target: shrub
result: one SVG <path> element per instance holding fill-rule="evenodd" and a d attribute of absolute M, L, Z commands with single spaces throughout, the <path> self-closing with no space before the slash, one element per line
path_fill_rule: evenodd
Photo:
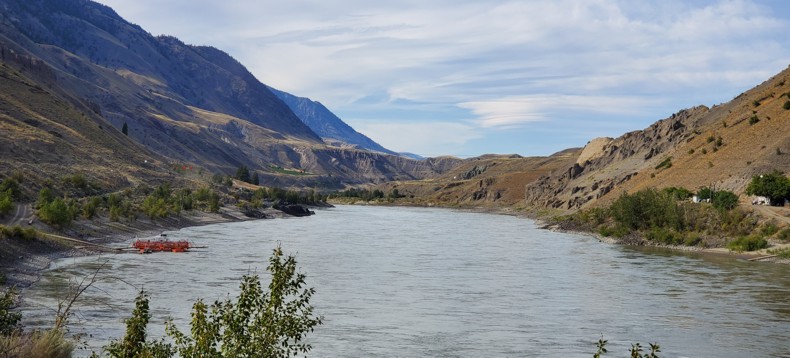
<path fill-rule="evenodd" d="M 779 239 L 783 241 L 790 241 L 790 227 L 789 227 L 780 231 L 777 237 Z"/>
<path fill-rule="evenodd" d="M 687 189 L 680 187 L 668 187 L 663 189 L 663 191 L 679 200 L 685 200 L 691 198 L 693 195 L 693 193 Z"/>
<path fill-rule="evenodd" d="M 759 122 L 761 120 L 755 115 L 751 117 L 750 116 L 749 123 L 751 125 L 753 125 Z"/>
<path fill-rule="evenodd" d="M 751 235 L 749 236 L 744 236 L 740 237 L 733 241 L 727 244 L 727 248 L 731 250 L 739 252 L 748 251 L 753 251 L 762 249 L 768 247 L 768 242 L 762 236 L 756 235 Z"/>
<path fill-rule="evenodd" d="M 783 108 L 786 110 L 790 110 L 790 100 L 784 103 Z"/>
<path fill-rule="evenodd" d="M 777 226 L 776 226 L 774 222 L 767 222 L 760 228 L 760 232 L 763 236 L 768 237 L 772 236 L 778 232 L 779 231 Z"/>
<path fill-rule="evenodd" d="M 696 233 L 688 233 L 683 241 L 683 245 L 688 246 L 695 246 L 699 245 L 702 241 L 702 239 L 700 235 Z"/>
<path fill-rule="evenodd" d="M 671 161 L 672 157 L 668 157 L 665 159 L 656 166 L 655 169 L 670 168 L 672 165 Z"/>
<path fill-rule="evenodd" d="M 649 230 L 644 236 L 650 241 L 668 245 L 678 245 L 683 243 L 683 236 L 676 231 L 658 227 L 654 227 Z"/>
<path fill-rule="evenodd" d="M 599 233 L 601 236 L 608 237 L 622 238 L 629 234 L 630 230 L 626 227 L 622 225 L 616 225 L 612 227 L 605 225 L 599 228 Z"/>
<path fill-rule="evenodd" d="M 16 289 L 5 289 L 0 296 L 0 335 L 9 335 L 18 329 L 21 318 L 21 314 L 12 310 L 16 302 L 17 294 Z"/>
<path fill-rule="evenodd" d="M 730 210 L 738 205 L 738 196 L 734 193 L 730 191 L 721 190 L 716 192 L 713 196 L 712 203 L 715 208 L 722 210 Z"/>
<path fill-rule="evenodd" d="M 665 192 L 660 192 L 654 189 L 645 189 L 637 192 L 631 195 L 625 193 L 613 203 L 610 208 L 613 218 L 619 223 L 633 230 L 646 229 L 657 227 L 661 227 L 682 230 L 684 226 L 683 219 L 683 208 L 679 205 L 675 197 Z"/>
<path fill-rule="evenodd" d="M 71 210 L 64 200 L 60 198 L 56 198 L 48 203 L 41 206 L 38 211 L 39 216 L 42 221 L 49 224 L 58 226 L 62 228 L 70 225 L 73 219 L 73 215 Z"/>
<path fill-rule="evenodd" d="M 6 215 L 12 211 L 14 207 L 13 203 L 13 199 L 11 189 L 4 191 L 0 191 L 0 216 Z"/>
<path fill-rule="evenodd" d="M 38 238 L 38 233 L 33 227 L 27 228 L 23 228 L 17 225 L 12 227 L 9 227 L 0 225 L 0 236 L 6 238 L 26 240 L 32 240 Z"/>
<path fill-rule="evenodd" d="M 21 198 L 21 189 L 19 184 L 21 179 L 22 178 L 18 179 L 14 178 L 18 175 L 15 174 L 14 177 L 7 178 L 0 183 L 0 192 L 8 192 L 10 189 L 10 194 L 12 198 L 17 200 Z"/>
<path fill-rule="evenodd" d="M 30 333 L 15 332 L 10 335 L 0 337 L 0 354 L 4 357 L 48 358 L 70 358 L 74 349 L 74 344 L 70 340 L 66 338 L 63 331 L 54 329 L 43 331 L 37 331 Z"/>
<path fill-rule="evenodd" d="M 304 342 L 306 335 L 323 322 L 322 318 L 314 315 L 310 300 L 315 291 L 313 288 L 305 288 L 305 275 L 297 272 L 296 262 L 293 256 L 284 257 L 281 248 L 277 247 L 269 261 L 267 269 L 272 275 L 268 290 L 264 290 L 259 275 L 246 275 L 242 278 L 241 291 L 236 301 L 217 301 L 209 307 L 199 299 L 193 306 L 191 331 L 185 334 L 178 330 L 171 321 L 166 324 L 167 335 L 173 339 L 174 345 L 160 341 L 147 342 L 146 327 L 150 319 L 148 298 L 143 291 L 138 295 L 132 317 L 126 320 L 126 332 L 123 339 L 115 341 L 104 347 L 111 357 L 171 357 L 177 354 L 182 357 L 288 357 L 303 356 L 311 350 L 311 345 Z"/>

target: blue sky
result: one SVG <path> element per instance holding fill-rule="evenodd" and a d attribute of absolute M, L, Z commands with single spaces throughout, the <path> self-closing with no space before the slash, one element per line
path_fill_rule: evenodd
<path fill-rule="evenodd" d="M 506 1 L 426 0 L 376 1 L 342 0 L 333 1 L 205 0 L 98 0 L 151 33 L 173 35 L 192 45 L 211 45 L 232 54 L 266 85 L 322 102 L 351 126 L 392 150 L 414 152 L 425 156 L 454 155 L 465 157 L 489 153 L 532 155 L 547 155 L 566 148 L 584 146 L 592 137 L 616 136 L 642 128 L 681 109 L 701 104 L 710 106 L 728 101 L 790 65 L 790 1 L 694 1 L 560 0 Z"/>

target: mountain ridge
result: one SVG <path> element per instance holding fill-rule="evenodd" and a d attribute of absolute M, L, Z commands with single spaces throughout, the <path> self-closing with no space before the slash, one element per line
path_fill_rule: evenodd
<path fill-rule="evenodd" d="M 213 47 L 188 45 L 172 36 L 153 36 L 138 26 L 125 21 L 109 7 L 87 0 L 32 0 L 24 2 L 0 0 L 0 46 L 3 64 L 20 73 L 25 79 L 63 101 L 102 128 L 119 130 L 126 126 L 130 141 L 105 143 L 110 153 L 117 152 L 115 146 L 132 146 L 136 152 L 147 153 L 149 161 L 167 163 L 192 163 L 213 172 L 231 173 L 242 164 L 259 172 L 265 180 L 283 185 L 315 186 L 335 188 L 369 182 L 379 182 L 397 178 L 418 179 L 437 175 L 448 168 L 436 164 L 405 161 L 400 156 L 329 146 L 284 103 L 240 63 L 227 54 Z M 57 161 L 51 156 L 44 156 L 38 160 L 57 165 Z M 15 121 L 8 131 L 23 131 L 23 127 Z M 146 159 L 128 165 L 144 166 Z M 65 140 L 78 133 L 68 131 Z M 3 145 L 12 145 L 13 139 L 9 138 Z M 302 172 L 306 175 L 288 175 L 292 172 Z M 275 168 L 294 169 L 286 172 Z"/>
<path fill-rule="evenodd" d="M 286 92 L 269 87 L 275 95 L 285 102 L 300 119 L 326 142 L 331 145 L 341 146 L 345 144 L 358 148 L 395 155 L 399 154 L 383 147 L 365 135 L 360 133 L 355 130 L 318 101 L 314 101 L 308 98 L 296 96 Z"/>

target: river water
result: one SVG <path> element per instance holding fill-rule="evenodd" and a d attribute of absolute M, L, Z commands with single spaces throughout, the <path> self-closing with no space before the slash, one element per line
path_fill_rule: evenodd
<path fill-rule="evenodd" d="M 314 347 L 309 356 L 322 357 L 591 357 L 599 338 L 609 339 L 609 357 L 625 357 L 632 342 L 660 342 L 664 357 L 790 357 L 790 266 L 749 262 L 690 254 L 606 244 L 588 236 L 558 233 L 538 229 L 533 221 L 515 217 L 437 209 L 386 207 L 339 206 L 306 218 L 249 221 L 191 228 L 169 233 L 172 239 L 186 238 L 209 248 L 187 253 L 124 254 L 61 260 L 45 273 L 41 281 L 25 292 L 25 325 L 42 328 L 52 324 L 53 310 L 69 283 L 88 275 L 103 263 L 98 282 L 85 292 L 72 319 L 71 333 L 83 333 L 91 351 L 124 334 L 123 318 L 130 316 L 136 294 L 142 287 L 150 294 L 152 316 L 149 331 L 151 337 L 162 337 L 165 318 L 170 317 L 186 332 L 193 301 L 199 297 L 209 302 L 237 294 L 241 275 L 257 272 L 265 274 L 267 259 L 278 242 L 286 253 L 294 254 L 309 286 L 316 288 L 312 303 L 326 322 L 307 337 Z"/>

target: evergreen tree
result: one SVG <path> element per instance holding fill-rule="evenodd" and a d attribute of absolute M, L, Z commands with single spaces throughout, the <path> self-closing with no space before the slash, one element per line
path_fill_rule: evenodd
<path fill-rule="evenodd" d="M 250 178 L 250 174 L 249 169 L 247 166 L 241 165 L 237 170 L 235 177 L 237 179 L 249 183 L 251 179 Z"/>
<path fill-rule="evenodd" d="M 259 185 L 259 177 L 257 172 L 253 172 L 250 183 L 255 185 Z"/>
<path fill-rule="evenodd" d="M 122 127 L 122 130 L 121 130 L 123 134 L 128 136 L 128 126 L 126 122 L 125 121 Z"/>

